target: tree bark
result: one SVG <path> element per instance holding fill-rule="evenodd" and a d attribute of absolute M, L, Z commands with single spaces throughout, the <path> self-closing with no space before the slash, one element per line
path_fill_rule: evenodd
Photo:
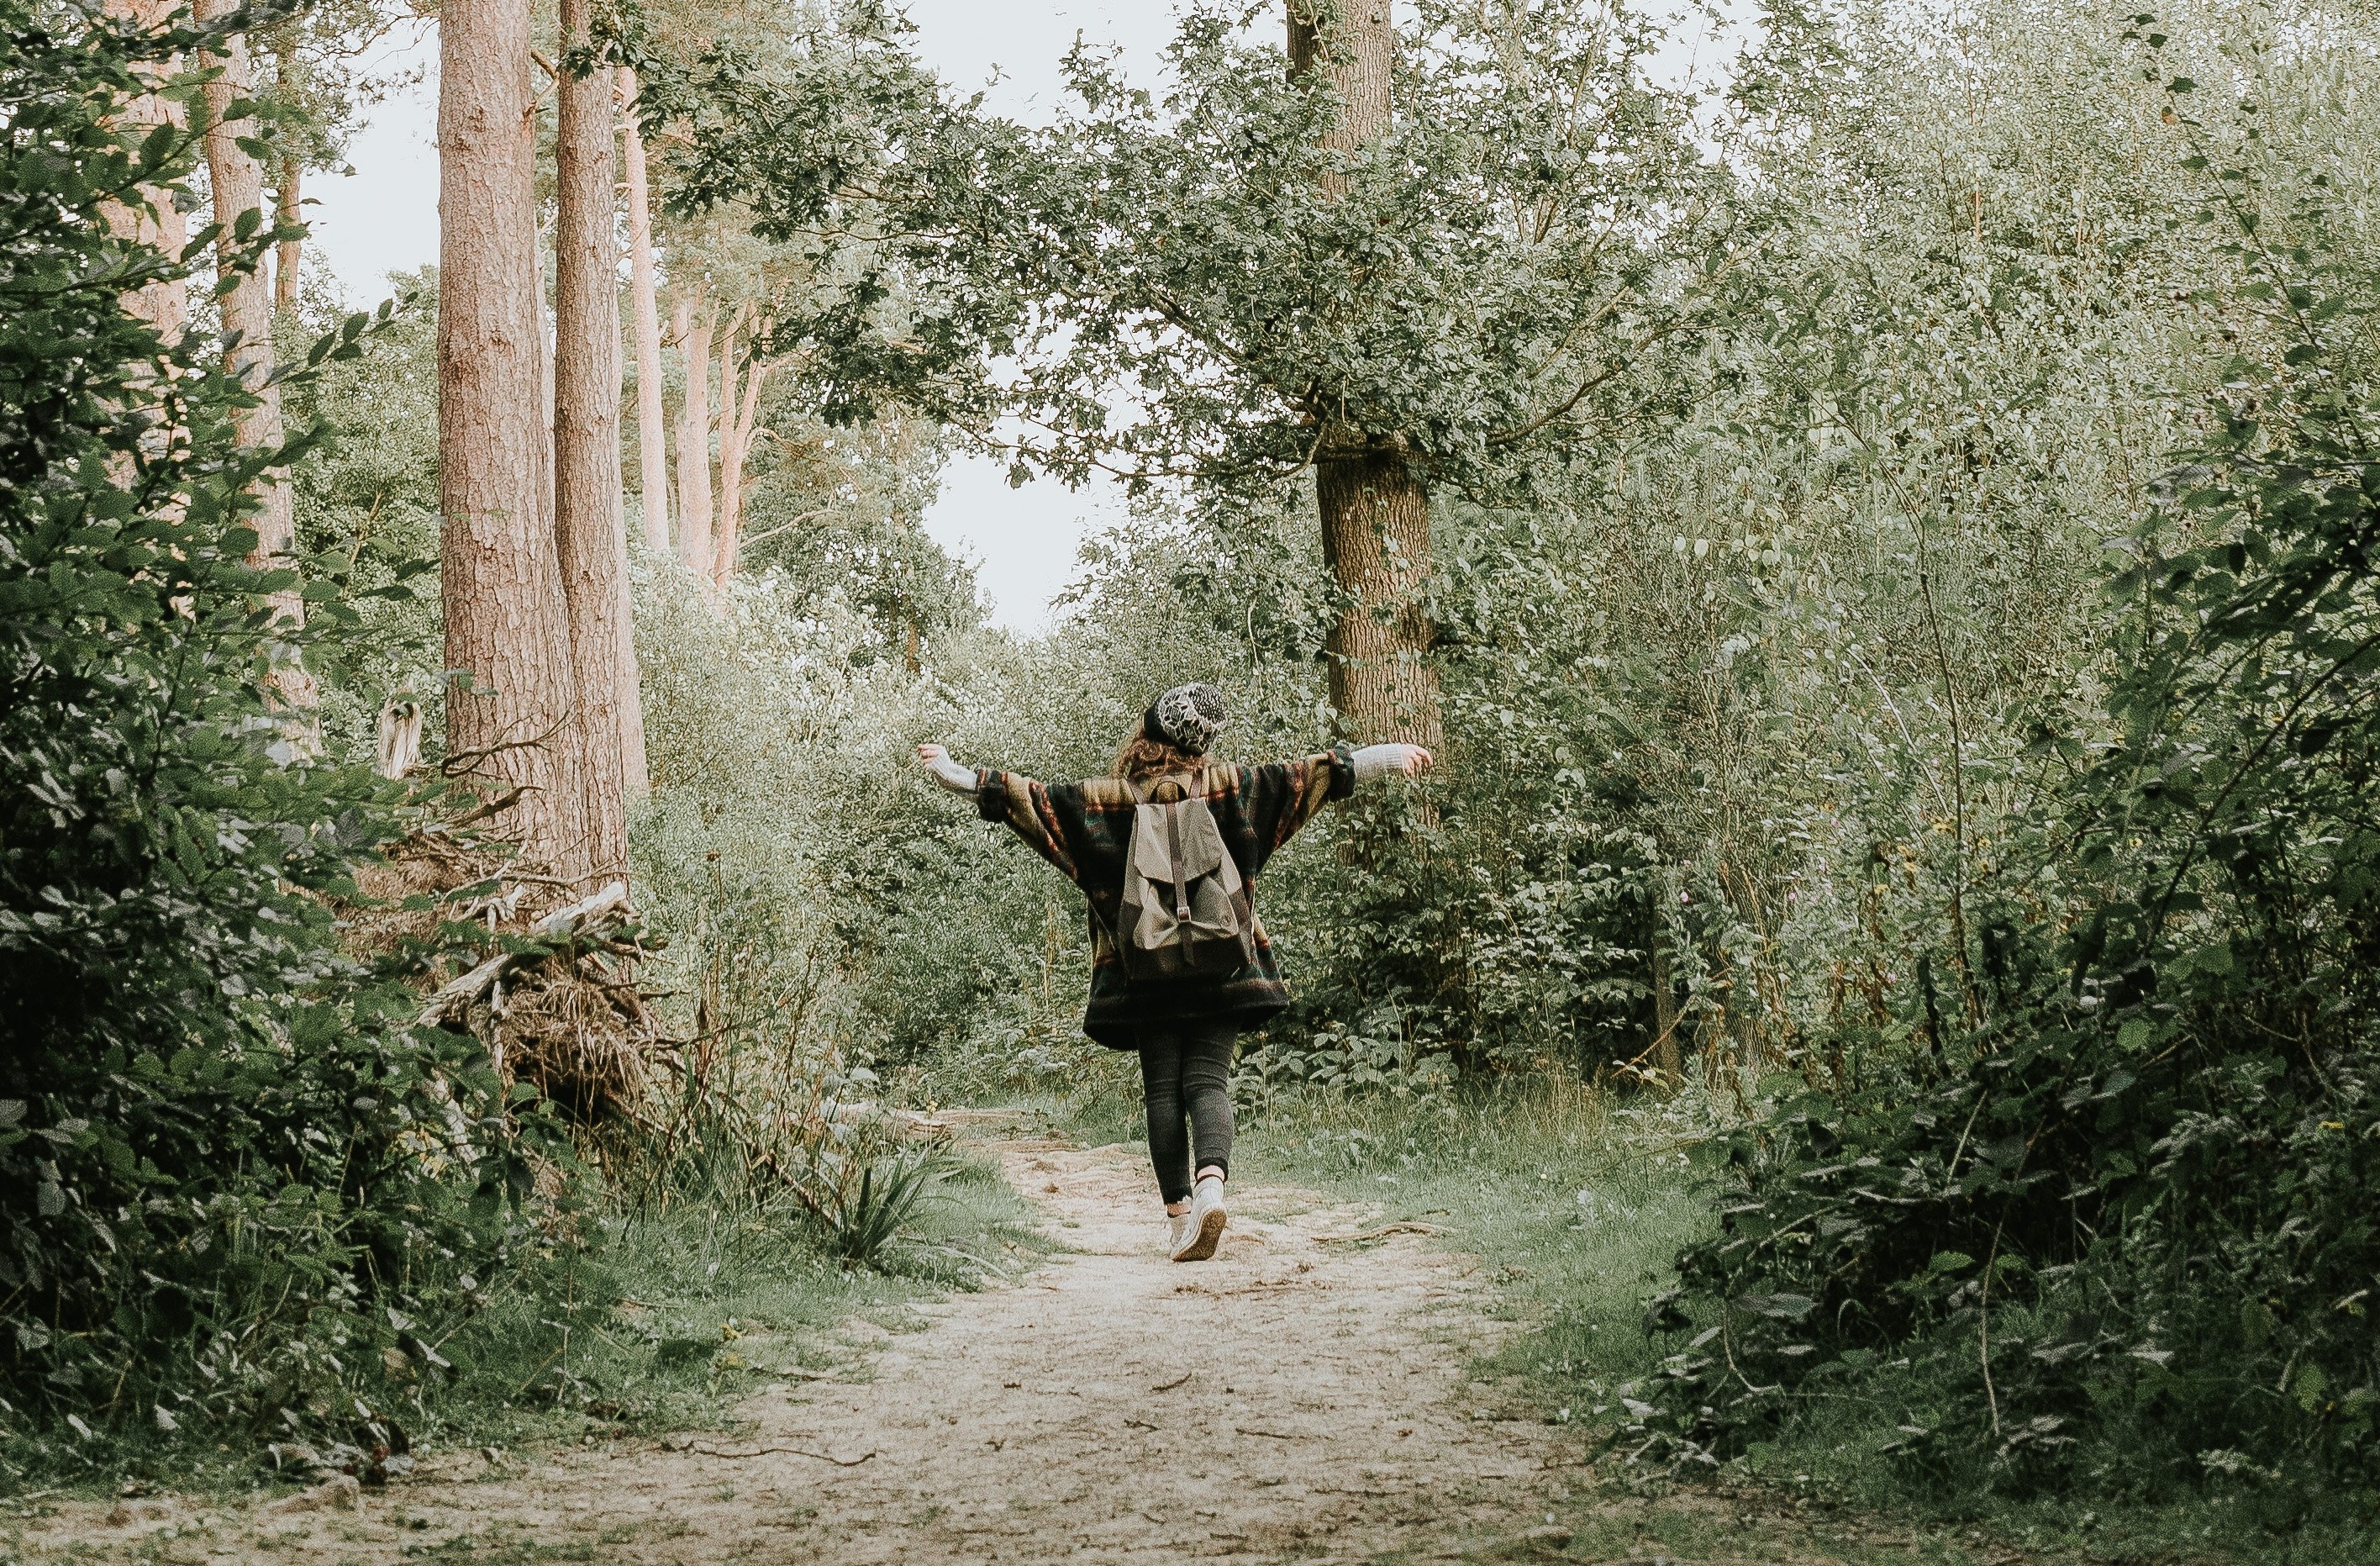
<path fill-rule="evenodd" d="M 625 877 L 627 871 L 627 799 L 642 790 L 643 737 L 628 589 L 619 425 L 621 380 L 611 70 L 578 76 L 565 69 L 557 90 L 555 416 L 554 419 L 555 527 L 586 748 L 583 779 L 589 874 L 597 878 Z M 562 47 L 565 55 L 589 43 L 589 0 L 561 0 Z"/>
<path fill-rule="evenodd" d="M 637 86 L 634 72 L 625 66 L 618 68 L 619 90 L 624 105 L 623 148 L 636 349 L 639 473 L 645 541 L 653 553 L 666 555 L 670 549 L 667 439 L 647 156 L 637 115 Z"/>
<path fill-rule="evenodd" d="M 1681 1024 L 1668 953 L 1661 944 L 1665 932 L 1656 926 L 1650 937 L 1653 1000 L 1655 1010 L 1656 1037 L 1651 1050 L 1653 1068 L 1666 1086 L 1673 1089 L 1682 1084 L 1682 1048 L 1678 1034 Z"/>
<path fill-rule="evenodd" d="M 122 240 L 155 248 L 170 259 L 178 259 L 188 240 L 187 218 L 175 205 L 172 192 L 159 187 L 142 187 L 146 208 L 131 207 L 111 200 L 103 209 L 111 231 Z M 126 296 L 126 310 L 147 322 L 168 346 L 179 339 L 187 324 L 188 313 L 187 283 L 175 280 L 150 284 Z M 128 99 L 117 118 L 136 145 L 161 124 L 184 124 L 181 105 L 153 91 Z M 150 31 L 161 31 L 175 8 L 174 0 L 106 0 L 105 13 Z M 173 61 L 160 61 L 142 68 L 160 88 L 176 70 Z"/>
<path fill-rule="evenodd" d="M 1319 137 L 1319 146 L 1336 153 L 1352 154 L 1386 133 L 1391 123 L 1391 82 L 1395 48 L 1390 0 L 1287 0 L 1289 69 L 1293 81 L 1328 88 L 1337 100 L 1337 111 Z M 1346 181 L 1335 175 L 1325 176 L 1325 189 L 1342 195 Z"/>
<path fill-rule="evenodd" d="M 538 259 L 530 4 L 526 0 L 445 0 L 440 13 L 441 287 L 438 322 L 443 590 L 446 666 L 459 674 L 446 694 L 450 757 L 492 784 L 526 789 L 506 825 L 526 852 L 575 881 L 586 869 L 580 749 L 564 589 L 554 540 L 540 493 L 552 445 L 540 409 L 541 307 Z"/>
<path fill-rule="evenodd" d="M 757 322 L 748 336 L 740 401 L 735 376 L 735 332 L 745 317 L 741 306 L 721 347 L 720 476 L 721 492 L 713 566 L 715 580 L 723 588 L 737 565 L 744 472 L 757 422 L 758 405 L 770 368 L 759 356 L 756 346 L 766 328 Z"/>
<path fill-rule="evenodd" d="M 1431 550 L 1427 486 L 1397 432 L 1357 429 L 1338 419 L 1326 394 L 1312 410 L 1323 428 L 1317 455 L 1317 494 L 1325 558 L 1346 604 L 1326 641 L 1330 691 L 1342 735 L 1367 743 L 1396 740 L 1436 748 L 1443 739 L 1439 680 L 1428 657 L 1434 633 L 1420 598 L 1429 577 Z M 1318 136 L 1323 151 L 1352 155 L 1390 132 L 1391 76 L 1395 51 L 1390 0 L 1288 0 L 1288 45 L 1292 80 L 1330 93 L 1336 108 Z M 1344 176 L 1326 171 L 1322 187 L 1335 198 L 1348 188 Z"/>
<path fill-rule="evenodd" d="M 226 118 L 235 104 L 251 97 L 252 83 L 245 39 L 227 39 L 224 53 L 202 60 L 214 75 L 201 90 L 206 115 L 204 141 L 210 178 L 219 273 L 230 286 L 217 295 L 226 371 L 255 398 L 255 405 L 234 412 L 237 443 L 247 449 L 277 449 L 285 439 L 279 388 L 272 383 L 274 358 L 272 304 L 259 258 L 242 257 L 248 246 L 235 232 L 242 217 L 253 212 L 256 234 L 269 228 L 261 166 L 239 142 L 259 135 L 253 117 Z M 260 505 L 252 518 L 259 540 L 249 563 L 260 569 L 295 569 L 294 499 L 287 472 L 277 468 L 254 487 Z M 316 681 L 300 661 L 276 658 L 266 676 L 266 687 L 283 709 L 302 713 L 317 705 Z M 305 624 L 304 600 L 295 584 L 267 596 L 276 620 L 297 628 Z M 194 14 L 200 22 L 214 22 L 237 11 L 240 0 L 198 0 Z"/>
<path fill-rule="evenodd" d="M 708 379 L 716 316 L 705 310 L 698 319 L 693 299 L 682 296 L 674 310 L 673 334 L 679 346 L 686 374 L 677 433 L 678 518 L 679 561 L 707 586 L 712 568 L 712 490 L 710 471 L 710 422 Z"/>
<path fill-rule="evenodd" d="M 1427 657 L 1433 633 L 1421 600 L 1428 573 L 1430 546 L 1427 492 L 1401 453 L 1383 451 L 1326 459 L 1317 468 L 1317 489 L 1325 562 L 1341 591 L 1351 600 L 1326 637 L 1330 695 L 1344 735 L 1368 743 L 1401 741 L 1436 749 L 1443 741 L 1438 676 Z"/>

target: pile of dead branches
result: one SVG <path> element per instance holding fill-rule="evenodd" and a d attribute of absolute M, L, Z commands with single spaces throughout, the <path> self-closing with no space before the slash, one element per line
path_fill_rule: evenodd
<path fill-rule="evenodd" d="M 527 1081 L 583 1129 L 644 1123 L 650 1100 L 648 1073 L 674 1052 L 637 978 L 638 967 L 650 954 L 623 881 L 612 880 L 589 892 L 521 859 L 511 845 L 486 836 L 479 826 L 512 803 L 502 796 L 422 825 L 382 848 L 379 860 L 358 871 L 358 899 L 342 913 L 349 946 L 362 955 L 419 964 L 429 990 L 420 1016 L 421 1025 L 468 1032 L 483 1041 L 503 1082 Z"/>

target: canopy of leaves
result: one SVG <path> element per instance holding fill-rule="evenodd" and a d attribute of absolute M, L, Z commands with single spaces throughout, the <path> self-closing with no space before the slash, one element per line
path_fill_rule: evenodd
<path fill-rule="evenodd" d="M 779 334 L 817 351 L 833 410 L 855 414 L 893 395 L 1012 454 L 1022 471 L 1267 481 L 1297 474 L 1318 456 L 1393 443 L 1480 491 L 1525 489 L 1533 466 L 1645 407 L 1644 357 L 1696 325 L 1757 249 L 1754 226 L 1697 141 L 1687 97 L 1651 86 L 1644 67 L 1656 35 L 1597 5 L 1464 6 L 1426 3 L 1400 56 L 1393 127 L 1350 154 L 1326 150 L 1324 130 L 1343 109 L 1326 84 L 1291 79 L 1283 47 L 1250 39 L 1271 7 L 1202 4 L 1184 10 L 1161 97 L 1128 85 L 1113 59 L 1078 48 L 1066 64 L 1076 111 L 1039 127 L 1002 120 L 951 98 L 904 55 L 898 29 L 861 14 L 818 39 L 782 73 L 745 76 L 720 63 L 703 82 L 692 146 L 678 159 L 678 203 L 743 202 L 761 234 L 818 246 L 833 285 Z"/>

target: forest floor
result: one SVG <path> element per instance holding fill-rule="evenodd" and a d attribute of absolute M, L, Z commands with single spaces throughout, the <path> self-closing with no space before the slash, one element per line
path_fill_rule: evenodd
<path fill-rule="evenodd" d="M 431 1452 L 410 1476 L 374 1492 L 342 1484 L 275 1500 L 219 1501 L 165 1496 L 61 1505 L 1 1535 L 17 1560 L 393 1562 L 396 1560 L 698 1562 L 1599 1560 L 1724 1566 L 1887 1566 L 2015 1561 L 2006 1551 L 1798 1511 L 1775 1496 L 1694 1490 L 1631 1495 L 1598 1479 L 1585 1431 L 1548 1422 L 1517 1385 L 1475 1379 L 1481 1357 L 1505 1331 L 1475 1261 L 1443 1248 L 1426 1225 L 1386 1223 L 1381 1208 L 1281 1184 L 1236 1190 L 1221 1256 L 1203 1265 L 1165 1260 L 1138 1149 L 1010 1135 L 980 1144 L 1040 1209 L 1062 1250 L 1017 1284 L 911 1309 L 906 1331 L 846 1322 L 839 1367 L 810 1379 L 772 1383 L 741 1404 L 728 1433 L 614 1439 L 539 1453 Z"/>

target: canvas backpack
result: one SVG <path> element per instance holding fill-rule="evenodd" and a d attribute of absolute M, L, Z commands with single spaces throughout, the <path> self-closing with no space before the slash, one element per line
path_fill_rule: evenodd
<path fill-rule="evenodd" d="M 1254 959 L 1254 913 L 1247 889 L 1206 799 L 1192 792 L 1184 778 L 1160 779 L 1145 795 L 1135 788 L 1135 814 L 1125 861 L 1123 892 L 1116 932 L 1127 977 L 1136 980 L 1225 979 Z"/>

